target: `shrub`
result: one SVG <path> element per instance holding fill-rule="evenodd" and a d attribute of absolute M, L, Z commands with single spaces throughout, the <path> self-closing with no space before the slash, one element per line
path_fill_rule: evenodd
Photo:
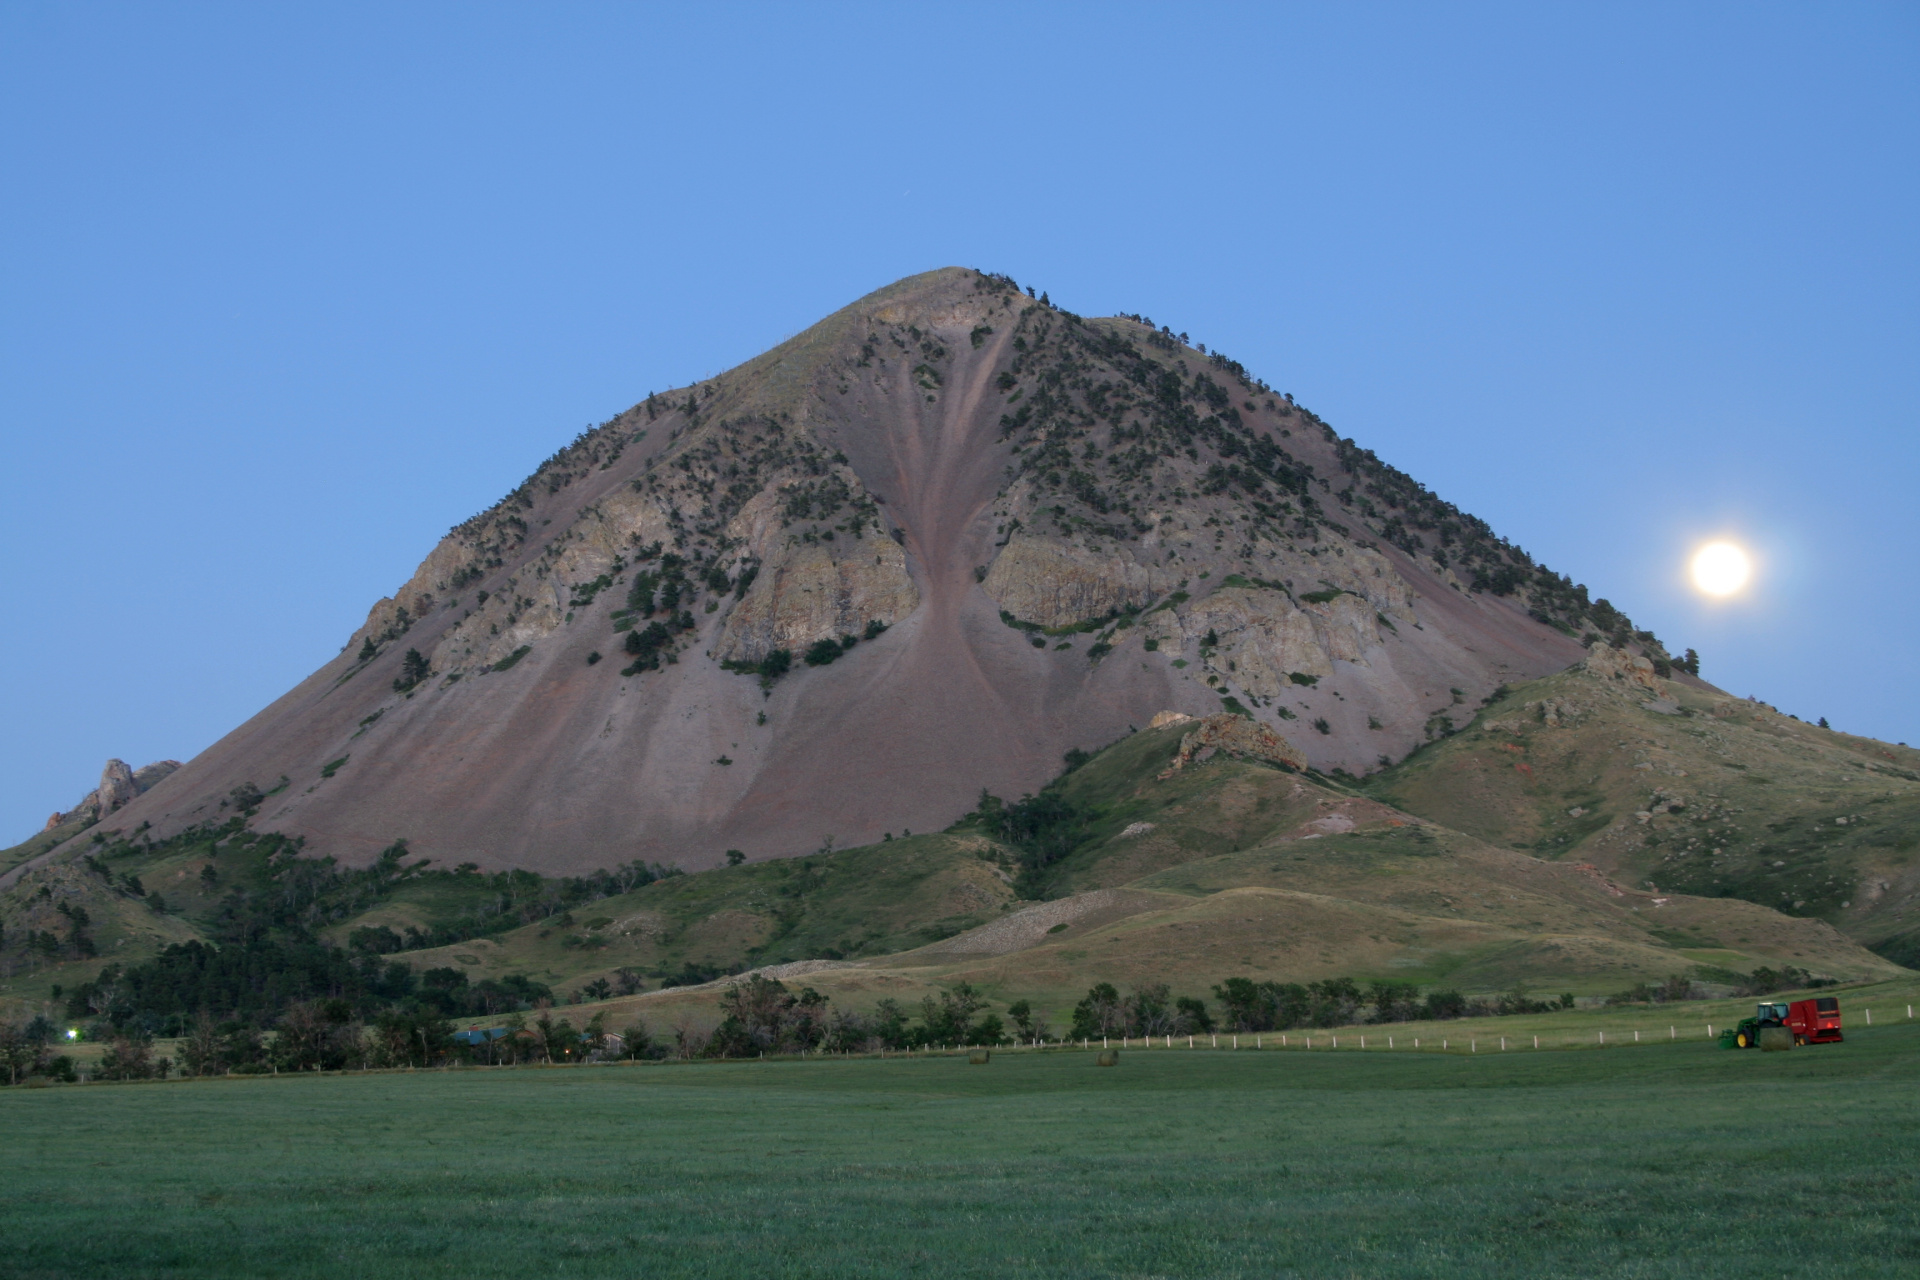
<path fill-rule="evenodd" d="M 835 661 L 845 652 L 839 643 L 831 639 L 822 639 L 813 643 L 807 650 L 803 660 L 810 666 L 825 666 Z"/>
<path fill-rule="evenodd" d="M 730 867 L 736 867 L 745 862 L 746 856 L 743 851 L 736 849 L 728 849 L 725 854 L 726 865 Z"/>
<path fill-rule="evenodd" d="M 1323 718 L 1317 718 L 1311 722 L 1314 729 L 1324 735 L 1331 732 L 1329 724 L 1327 720 Z"/>
<path fill-rule="evenodd" d="M 137 1080 L 166 1075 L 171 1065 L 167 1059 L 154 1060 L 151 1055 L 151 1042 L 137 1035 L 121 1035 L 114 1038 L 98 1065 L 99 1078 L 107 1080 Z"/>
<path fill-rule="evenodd" d="M 636 1020 L 621 1033 L 623 1056 L 634 1059 L 643 1059 L 653 1057 L 654 1053 L 650 1031 L 644 1022 Z M 623 975 L 628 971 L 622 970 Z"/>
<path fill-rule="evenodd" d="M 876 618 L 868 620 L 862 634 L 862 638 L 870 641 L 876 638 L 888 629 L 888 625 Z"/>
<path fill-rule="evenodd" d="M 363 639 L 363 644 L 356 657 L 356 662 L 363 663 L 371 660 L 376 656 L 378 651 L 370 634 L 369 635 Z"/>
<path fill-rule="evenodd" d="M 522 645 L 506 657 L 493 664 L 490 670 L 497 672 L 506 671 L 515 665 L 530 652 L 530 646 Z"/>
<path fill-rule="evenodd" d="M 1316 685 L 1319 677 L 1303 672 L 1295 671 L 1289 673 L 1288 677 L 1291 683 L 1301 686 L 1312 687 Z"/>

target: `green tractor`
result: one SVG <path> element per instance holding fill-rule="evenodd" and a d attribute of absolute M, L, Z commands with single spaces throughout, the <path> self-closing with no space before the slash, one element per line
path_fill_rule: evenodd
<path fill-rule="evenodd" d="M 1759 1045 L 1761 1032 L 1768 1027 L 1786 1027 L 1790 1006 L 1783 1002 L 1762 1002 L 1757 1005 L 1755 1015 L 1741 1020 L 1736 1026 L 1723 1030 L 1719 1038 L 1720 1046 L 1726 1048 L 1750 1048 Z"/>

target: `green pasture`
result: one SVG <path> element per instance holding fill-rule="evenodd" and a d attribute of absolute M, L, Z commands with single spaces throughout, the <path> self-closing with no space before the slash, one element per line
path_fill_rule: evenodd
<path fill-rule="evenodd" d="M 1509 1054 L 1128 1052 L 1109 1070 L 1084 1051 L 999 1053 L 984 1067 L 958 1056 L 511 1069 L 60 1086 L 0 1090 L 0 1246 L 7 1276 L 1139 1276 L 1912 1276 L 1920 1262 L 1920 1026 L 1850 1029 L 1847 1044 L 1775 1054 L 1718 1050 L 1701 1041 Z"/>

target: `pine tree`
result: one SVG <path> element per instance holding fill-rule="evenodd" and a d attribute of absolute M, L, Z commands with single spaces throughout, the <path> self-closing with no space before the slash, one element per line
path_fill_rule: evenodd
<path fill-rule="evenodd" d="M 430 663 L 417 650 L 410 648 L 403 659 L 401 676 L 393 682 L 393 687 L 396 692 L 404 692 L 412 688 L 431 675 Z"/>
<path fill-rule="evenodd" d="M 355 660 L 362 663 L 369 661 L 377 655 L 377 649 L 370 635 L 363 639 L 363 644 Z"/>

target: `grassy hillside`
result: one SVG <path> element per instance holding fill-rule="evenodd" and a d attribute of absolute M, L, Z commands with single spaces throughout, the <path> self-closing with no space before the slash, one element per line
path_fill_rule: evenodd
<path fill-rule="evenodd" d="M 997 1054 L 985 1068 L 951 1057 L 334 1075 L 8 1090 L 0 1094 L 10 1275 L 504 1276 L 561 1269 L 573 1276 L 1211 1275 L 1905 1277 L 1920 1254 L 1920 1179 L 1910 1153 L 1920 1138 L 1920 1033 L 1905 1026 L 1859 1033 L 1842 1046 L 1774 1055 L 1720 1051 L 1699 1040 L 1603 1052 L 1441 1054 L 1127 1052 L 1108 1070 L 1084 1052 Z"/>
<path fill-rule="evenodd" d="M 617 980 L 621 969 L 636 970 L 654 982 L 689 970 L 731 973 L 745 966 L 890 953 L 937 941 L 992 919 L 1015 902 L 1007 852 L 980 836 L 965 833 L 918 836 L 804 858 L 758 863 L 671 878 L 496 937 L 404 954 L 415 966 L 465 965 L 475 978 L 523 971 L 555 984 L 575 984 L 597 977 Z"/>
<path fill-rule="evenodd" d="M 1415 800 L 1449 794 L 1433 783 L 1459 751 L 1488 739 L 1480 724 L 1432 750 L 1371 792 L 1253 758 L 1205 753 L 1173 769 L 1187 722 L 1133 734 L 1080 764 L 1037 797 L 991 800 L 948 832 L 662 879 L 632 867 L 578 881 L 429 867 L 396 845 L 373 868 L 345 871 L 303 856 L 291 842 L 229 826 L 157 844 L 102 841 L 83 860 L 37 871 L 0 899 L 9 947 L 32 930 L 61 939 L 59 956 L 20 953 L 4 993 L 33 1002 L 92 978 L 108 960 L 129 966 L 171 942 L 305 936 L 347 948 L 362 961 L 455 972 L 468 988 L 491 982 L 576 1002 L 699 983 L 754 967 L 777 966 L 857 1008 L 970 983 L 995 1003 L 1027 998 L 1058 1023 L 1092 984 L 1166 985 L 1202 998 L 1228 977 L 1297 983 L 1338 977 L 1490 993 L 1526 989 L 1591 997 L 1681 973 L 1720 990 L 1753 968 L 1790 966 L 1846 982 L 1882 979 L 1901 973 L 1810 912 L 1783 913 L 1731 896 L 1699 896 L 1623 883 L 1582 860 L 1546 859 L 1416 817 L 1383 801 L 1404 788 Z M 693 999 L 710 1006 L 719 990 L 706 986 Z"/>
<path fill-rule="evenodd" d="M 408 954 L 415 965 L 461 965 L 476 978 L 523 970 L 575 992 L 598 978 L 617 987 L 620 966 L 658 974 L 689 962 L 717 967 L 827 960 L 789 975 L 857 1008 L 887 996 L 908 1002 L 965 980 L 999 1004 L 1028 997 L 1058 1026 L 1092 983 L 1165 983 L 1200 997 L 1231 975 L 1296 982 L 1338 976 L 1494 991 L 1523 987 L 1595 996 L 1678 972 L 1717 982 L 1765 963 L 1862 981 L 1899 972 L 1816 920 L 1788 917 L 1749 903 L 1628 889 L 1589 869 L 1547 862 L 1414 819 L 1337 783 L 1223 755 L 1165 775 L 1187 725 L 1130 735 L 1059 781 L 1052 825 L 1072 846 L 1051 862 L 989 832 L 978 816 L 944 835 L 667 880 L 576 914 L 572 930 L 533 925 L 478 944 Z M 719 984 L 644 999 L 664 1010 L 711 1009 Z M 1013 883 L 1043 901 L 1016 901 Z M 847 924 L 886 921 L 862 935 Z M 598 1007 L 626 1017 L 626 1001 Z"/>
<path fill-rule="evenodd" d="M 1481 710 L 1469 727 L 1367 781 L 1369 796 L 1500 846 L 1548 859 L 1589 862 L 1622 882 L 1651 890 L 1753 901 L 1792 917 L 1821 920 L 1899 962 L 1920 962 L 1920 751 L 1825 730 L 1781 715 L 1769 707 L 1678 681 L 1660 681 L 1654 693 L 1574 670 L 1513 689 Z"/>
<path fill-rule="evenodd" d="M 15 846 L 0 851 L 0 875 L 5 873 L 64 842 L 87 828 L 88 822 L 82 819 L 76 819 L 41 832 Z"/>

